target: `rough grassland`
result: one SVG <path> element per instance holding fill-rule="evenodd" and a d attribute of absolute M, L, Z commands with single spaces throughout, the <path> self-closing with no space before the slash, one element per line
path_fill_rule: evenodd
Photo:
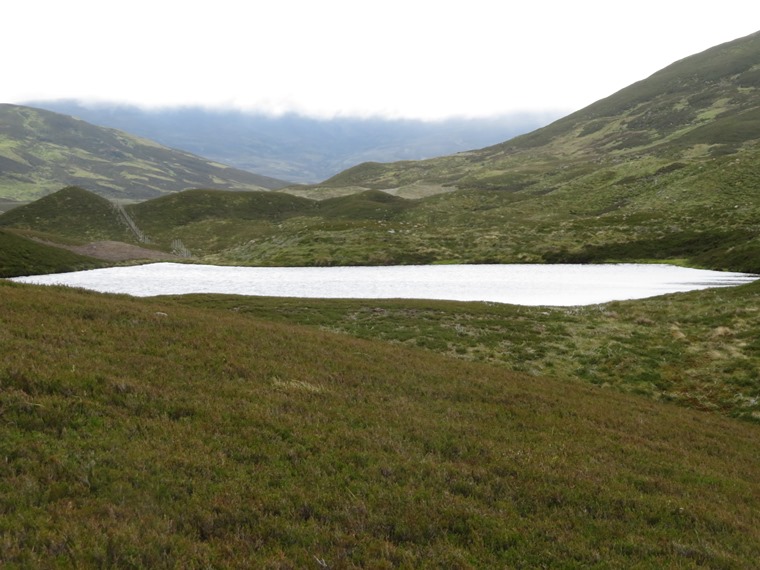
<path fill-rule="evenodd" d="M 9 568 L 46 567 L 179 568 L 238 567 L 279 568 L 429 567 L 433 568 L 554 567 L 751 568 L 760 556 L 760 458 L 757 453 L 759 426 L 580 384 L 561 383 L 407 348 L 215 310 L 184 307 L 169 300 L 144 300 L 0 282 L 0 567 Z"/>
<path fill-rule="evenodd" d="M 581 307 L 525 307 L 488 303 L 463 303 L 422 300 L 343 300 L 279 299 L 210 295 L 183 296 L 180 303 L 225 309 L 281 321 L 313 325 L 367 339 L 377 339 L 419 347 L 463 359 L 486 362 L 529 373 L 586 382 L 759 422 L 760 414 L 760 281 L 748 285 Z"/>
<path fill-rule="evenodd" d="M 64 250 L 30 240 L 9 231 L 0 230 L 0 277 L 10 277 L 22 275 L 52 273 L 98 268 L 103 264 L 96 259 Z"/>

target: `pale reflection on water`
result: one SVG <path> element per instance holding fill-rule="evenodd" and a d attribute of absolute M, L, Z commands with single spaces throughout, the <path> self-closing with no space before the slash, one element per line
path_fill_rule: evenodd
<path fill-rule="evenodd" d="M 646 297 L 713 287 L 734 286 L 759 279 L 756 275 L 699 270 L 668 265 L 628 264 L 586 265 L 440 265 L 373 267 L 236 267 L 165 263 L 157 263 L 138 266 L 109 268 L 61 274 L 15 278 L 14 281 L 47 285 L 60 284 L 103 292 L 147 296 L 198 293 L 219 293 L 264 296 L 325 298 L 405 298 L 495 302 L 525 305 L 575 306 Z"/>

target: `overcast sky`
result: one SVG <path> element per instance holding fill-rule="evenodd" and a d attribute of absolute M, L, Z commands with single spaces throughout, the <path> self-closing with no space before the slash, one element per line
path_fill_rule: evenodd
<path fill-rule="evenodd" d="M 725 0 L 714 2 L 670 0 L 627 2 L 568 0 L 472 0 L 453 2 L 446 0 L 216 0 L 209 2 L 162 0 L 15 0 L 5 3 L 2 11 L 0 103 L 66 98 L 157 106 L 194 105 L 256 110 L 271 113 L 294 112 L 315 116 L 384 116 L 434 119 L 452 116 L 487 116 L 518 111 L 574 111 L 645 77 L 683 57 L 760 30 L 760 2 Z"/>

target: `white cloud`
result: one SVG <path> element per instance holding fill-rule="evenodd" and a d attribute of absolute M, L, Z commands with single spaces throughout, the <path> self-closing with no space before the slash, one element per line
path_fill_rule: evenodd
<path fill-rule="evenodd" d="M 677 59 L 755 31 L 760 7 L 733 0 L 722 1 L 720 9 L 701 10 L 698 2 L 677 0 L 669 2 L 644 1 L 626 5 L 597 1 L 537 1 L 521 3 L 474 0 L 462 4 L 422 0 L 312 1 L 244 2 L 225 0 L 202 4 L 165 0 L 108 3 L 85 0 L 29 0 L 4 7 L 6 26 L 0 42 L 5 57 L 0 96 L 2 102 L 58 98 L 122 101 L 148 106 L 194 104 L 257 109 L 275 112 L 295 111 L 326 116 L 378 114 L 432 118 L 453 115 L 487 115 L 526 109 L 577 109 L 654 72 Z"/>

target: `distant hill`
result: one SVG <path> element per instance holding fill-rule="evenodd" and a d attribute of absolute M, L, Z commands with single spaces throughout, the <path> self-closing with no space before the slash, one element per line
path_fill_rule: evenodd
<path fill-rule="evenodd" d="M 760 192 L 760 34 L 754 34 L 681 60 L 649 77 L 544 128 L 490 147 L 427 160 L 362 164 L 346 170 L 318 185 L 289 187 L 267 196 L 200 190 L 129 206 L 124 209 L 165 252 L 176 239 L 204 261 L 248 265 L 337 265 L 454 262 L 468 263 L 661 261 L 760 273 Z M 72 239 L 86 240 L 86 222 L 74 214 L 68 224 Z M 18 228 L 17 219 L 19 207 L 0 217 L 0 224 Z M 49 219 L 33 216 L 24 228 L 47 227 Z"/>
<path fill-rule="evenodd" d="M 67 185 L 78 185 L 104 196 L 126 200 L 140 200 L 190 188 L 205 187 L 245 190 L 255 190 L 281 188 L 288 183 L 234 168 L 181 151 L 173 150 L 151 141 L 119 131 L 96 126 L 72 117 L 35 108 L 13 105 L 0 105 L 0 198 L 20 200 L 35 199 Z"/>
<path fill-rule="evenodd" d="M 5 227 L 81 243 L 100 240 L 110 240 L 129 241 L 133 238 L 126 223 L 120 219 L 120 215 L 116 205 L 107 199 L 78 187 L 71 186 L 53 193 L 24 206 L 20 206 L 0 215 L 0 227 Z"/>
<path fill-rule="evenodd" d="M 105 240 L 144 245 L 167 253 L 175 251 L 180 243 L 182 251 L 196 257 L 218 261 L 236 260 L 240 262 L 272 265 L 357 263 L 357 255 L 368 255 L 375 249 L 365 250 L 360 242 L 339 244 L 325 235 L 337 230 L 350 234 L 383 225 L 418 206 L 418 202 L 396 197 L 375 190 L 319 201 L 279 192 L 257 191 L 188 190 L 137 203 L 121 206 L 84 189 L 72 185 L 35 201 L 0 214 L 0 226 L 64 245 L 81 245 Z M 293 254 L 286 245 L 302 241 L 307 250 L 317 256 L 303 261 L 303 252 Z M 424 261 L 396 251 L 402 262 Z M 383 258 L 374 255 L 365 262 L 376 264 L 389 257 L 386 251 Z M 295 227 L 306 231 L 297 238 L 291 235 Z"/>
<path fill-rule="evenodd" d="M 423 181 L 452 185 L 458 188 L 486 188 L 512 191 L 550 189 L 605 166 L 623 162 L 634 163 L 646 157 L 652 165 L 668 166 L 676 160 L 691 160 L 729 155 L 751 148 L 760 138 L 760 32 L 679 61 L 643 80 L 547 126 L 483 149 L 424 161 L 408 161 L 389 164 L 366 163 L 347 170 L 322 183 L 325 187 L 347 185 L 362 186 L 380 189 Z"/>
<path fill-rule="evenodd" d="M 511 261 L 573 261 L 686 258 L 695 263 L 760 271 L 760 242 L 756 225 L 760 209 L 760 33 L 755 33 L 684 59 L 604 99 L 547 126 L 493 146 L 429 160 L 388 163 L 370 162 L 355 166 L 310 189 L 325 196 L 371 189 L 397 193 L 420 186 L 450 191 L 414 211 L 420 216 L 406 220 L 415 224 L 428 223 L 427 246 L 439 258 L 473 259 Z"/>
<path fill-rule="evenodd" d="M 33 101 L 30 105 L 77 117 L 98 125 L 120 129 L 242 169 L 298 183 L 315 183 L 326 179 L 345 169 L 366 161 L 386 162 L 423 159 L 491 145 L 538 128 L 561 116 L 558 112 L 534 113 L 518 113 L 497 117 L 468 119 L 464 118 L 433 121 L 338 117 L 324 120 L 295 115 L 271 116 L 231 110 L 212 110 L 191 107 L 145 110 L 132 106 L 99 104 L 88 105 L 75 101 Z"/>

